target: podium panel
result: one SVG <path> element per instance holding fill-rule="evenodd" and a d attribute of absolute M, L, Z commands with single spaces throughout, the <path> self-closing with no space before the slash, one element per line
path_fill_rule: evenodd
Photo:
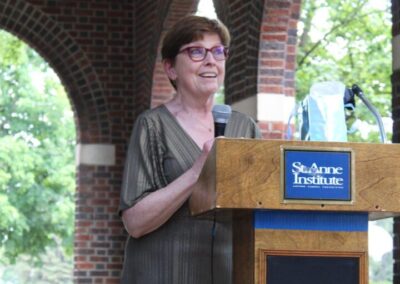
<path fill-rule="evenodd" d="M 277 284 L 293 284 L 297 283 L 318 284 L 322 283 L 327 284 L 338 284 L 336 283 L 346 284 L 365 283 L 360 281 L 360 265 L 361 257 L 357 255 L 354 256 L 350 255 L 341 256 L 328 254 L 320 256 L 311 255 L 305 251 L 303 255 L 294 255 L 290 251 L 287 255 L 277 252 L 268 252 L 266 255 L 266 268 L 265 279 L 261 280 L 260 283 Z"/>

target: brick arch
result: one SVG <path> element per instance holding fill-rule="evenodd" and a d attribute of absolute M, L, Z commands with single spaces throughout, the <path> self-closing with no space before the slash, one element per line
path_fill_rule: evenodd
<path fill-rule="evenodd" d="M 138 70 L 142 70 L 142 74 L 136 84 L 135 93 L 139 96 L 136 98 L 137 106 L 135 109 L 135 116 L 139 114 L 150 107 L 151 105 L 153 82 L 153 75 L 157 57 L 157 50 L 160 39 L 164 21 L 165 18 L 172 0 L 142 1 L 136 4 L 136 26 L 141 28 L 137 32 L 136 36 L 137 40 L 135 53 L 136 53 L 134 64 Z M 143 60 L 144 57 L 147 60 Z"/>
<path fill-rule="evenodd" d="M 233 38 L 231 48 L 233 52 L 232 58 L 227 63 L 227 67 L 225 83 L 225 88 L 226 102 L 230 104 L 245 98 L 256 94 L 257 90 L 258 54 L 259 26 L 260 28 L 263 9 L 264 0 L 250 1 L 238 1 L 214 0 L 213 2 L 218 18 L 226 24 L 231 33 Z M 152 107 L 156 106 L 166 101 L 172 97 L 174 91 L 162 69 L 159 46 L 153 75 L 152 96 Z M 199 0 L 172 0 L 169 6 L 168 13 L 165 19 L 160 40 L 165 33 L 178 19 L 186 14 L 195 12 L 198 4 Z"/>
<path fill-rule="evenodd" d="M 78 141 L 81 145 L 90 144 L 103 146 L 113 142 L 118 151 L 122 152 L 124 142 L 131 128 L 130 124 L 126 123 L 126 131 L 124 121 L 130 121 L 131 117 L 127 110 L 131 107 L 129 99 L 121 98 L 131 83 L 124 83 L 133 79 L 127 75 L 132 73 L 131 65 L 122 65 L 131 58 L 132 23 L 132 6 L 128 3 L 106 4 L 93 1 L 74 1 L 17 0 L 13 1 L 0 1 L 0 27 L 18 37 L 38 52 L 50 65 L 59 76 L 67 92 L 75 117 Z M 118 216 L 108 212 L 116 212 L 119 196 L 119 182 L 121 174 L 122 154 L 115 157 L 115 164 L 79 164 L 77 168 L 76 209 L 75 213 L 74 276 L 76 283 L 92 283 L 93 279 L 118 279 L 121 264 L 122 252 L 118 255 L 118 250 L 122 251 L 123 243 L 121 233 L 123 229 Z M 92 35 L 100 28 L 107 30 L 106 21 L 107 13 L 114 15 L 113 21 L 119 24 L 109 29 L 116 29 L 123 35 L 124 41 L 113 40 L 107 37 L 110 33 L 105 32 Z M 107 250 L 111 251 L 107 255 L 117 255 L 112 258 L 104 260 L 104 255 Z M 83 25 L 89 18 L 97 22 Z M 119 78 L 112 77 L 114 70 L 118 71 Z M 96 36 L 96 41 L 87 39 Z M 103 48 L 107 44 L 110 51 Z"/>
<path fill-rule="evenodd" d="M 87 58 L 73 38 L 70 37 L 57 22 L 36 7 L 22 0 L 0 2 L 0 28 L 1 28 L 15 35 L 24 41 L 37 51 L 50 65 L 58 75 L 64 86 L 70 99 L 72 108 L 75 114 L 78 141 L 85 142 L 94 142 L 90 139 L 95 138 L 103 140 L 109 139 L 110 133 L 109 129 L 102 127 L 97 108 L 100 102 L 104 101 L 102 88 L 97 75 Z"/>
<path fill-rule="evenodd" d="M 196 12 L 197 7 L 199 0 L 172 0 L 168 8 L 166 16 L 162 26 L 161 34 L 159 38 L 156 61 L 155 62 L 153 74 L 151 97 L 151 107 L 157 106 L 169 100 L 174 95 L 175 91 L 164 72 L 161 60 L 160 52 L 161 52 L 162 39 L 165 34 L 177 20 L 187 14 Z"/>
<path fill-rule="evenodd" d="M 234 103 L 255 95 L 257 92 L 258 58 L 259 38 L 264 2 L 263 0 L 245 1 L 236 0 L 232 1 L 226 0 L 218 1 L 214 0 L 214 4 L 217 15 L 227 26 L 231 34 L 232 38 L 230 50 L 231 54 L 226 67 L 225 92 L 225 99 L 228 104 L 234 104 Z"/>

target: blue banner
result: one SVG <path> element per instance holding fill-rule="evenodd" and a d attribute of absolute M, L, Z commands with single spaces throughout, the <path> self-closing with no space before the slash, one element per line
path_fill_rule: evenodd
<path fill-rule="evenodd" d="M 368 213 L 364 212 L 332 212 L 310 211 L 292 211 L 254 210 L 254 223 L 253 228 L 258 229 L 293 230 L 322 231 L 332 231 L 353 232 L 357 231 L 364 232 L 368 231 Z"/>
<path fill-rule="evenodd" d="M 284 200 L 293 200 L 344 201 L 348 202 L 352 201 L 351 178 L 352 167 L 351 158 L 351 151 L 325 151 L 284 149 L 284 154 Z"/>

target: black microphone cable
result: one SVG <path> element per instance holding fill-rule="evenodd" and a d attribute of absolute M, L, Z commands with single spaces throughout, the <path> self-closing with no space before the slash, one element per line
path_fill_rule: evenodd
<path fill-rule="evenodd" d="M 225 132 L 225 128 L 230 118 L 232 111 L 231 107 L 229 105 L 225 105 L 214 105 L 212 112 L 213 117 L 214 121 L 214 137 L 224 136 Z M 213 221 L 211 232 L 211 253 L 210 251 L 211 257 L 211 284 L 214 284 L 214 252 L 216 232 L 216 212 L 214 209 L 213 216 Z"/>
<path fill-rule="evenodd" d="M 211 257 L 211 284 L 214 284 L 214 249 L 215 245 L 216 227 L 216 213 L 214 210 L 213 215 L 213 222 L 211 232 L 211 253 L 210 251 Z"/>

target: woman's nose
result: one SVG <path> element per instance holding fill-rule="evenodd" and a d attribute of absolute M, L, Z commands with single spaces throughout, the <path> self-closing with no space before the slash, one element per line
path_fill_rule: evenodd
<path fill-rule="evenodd" d="M 207 63 L 215 64 L 216 61 L 211 51 L 208 50 L 205 57 L 204 62 Z"/>

